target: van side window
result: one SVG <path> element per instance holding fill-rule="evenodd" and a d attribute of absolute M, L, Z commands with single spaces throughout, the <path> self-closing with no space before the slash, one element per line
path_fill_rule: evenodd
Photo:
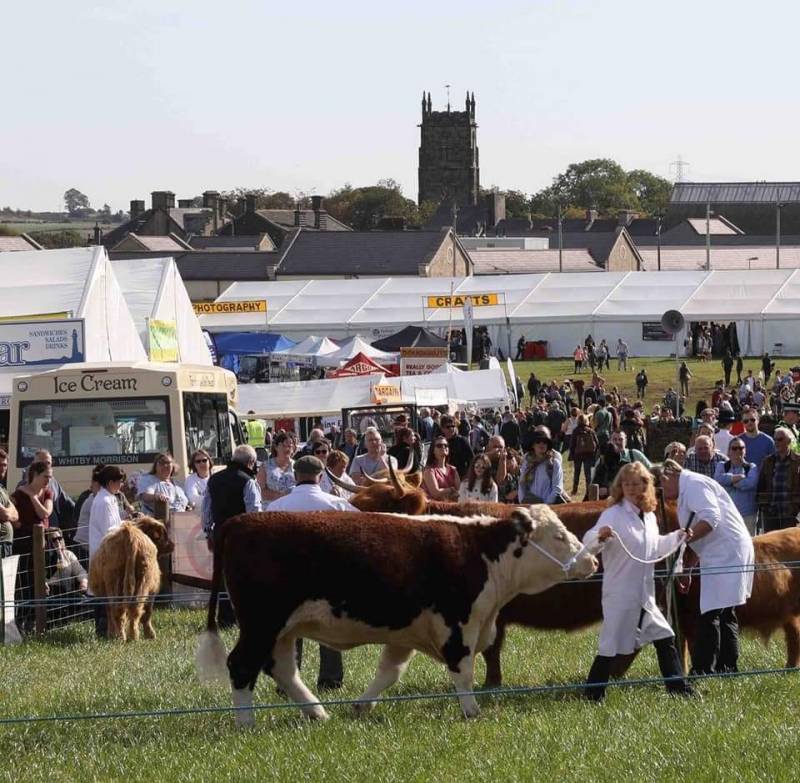
<path fill-rule="evenodd" d="M 226 464 L 232 457 L 232 445 L 227 398 L 225 394 L 185 392 L 183 398 L 187 454 L 202 448 L 210 453 L 216 464 Z"/>

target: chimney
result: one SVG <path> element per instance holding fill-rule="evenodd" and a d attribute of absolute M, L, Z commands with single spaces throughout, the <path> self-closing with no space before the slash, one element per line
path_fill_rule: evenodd
<path fill-rule="evenodd" d="M 305 214 L 298 203 L 294 211 L 294 227 L 300 227 L 305 226 Z"/>
<path fill-rule="evenodd" d="M 179 208 L 185 209 L 189 209 L 194 207 L 194 199 L 179 199 L 178 204 Z"/>
<path fill-rule="evenodd" d="M 593 224 L 598 218 L 598 210 L 595 208 L 590 208 L 586 210 L 586 218 L 587 224 L 585 228 L 586 232 L 590 230 Z"/>
<path fill-rule="evenodd" d="M 247 194 L 245 198 L 246 212 L 249 214 L 253 214 L 256 210 L 256 204 L 257 198 L 256 194 Z"/>
<path fill-rule="evenodd" d="M 323 208 L 323 197 L 319 196 L 312 196 L 312 207 L 314 214 L 314 225 L 317 230 L 327 230 L 327 213 Z"/>
<path fill-rule="evenodd" d="M 212 190 L 208 190 L 203 192 L 202 196 L 203 200 L 203 207 L 208 208 L 214 208 L 219 198 L 219 192 Z"/>
<path fill-rule="evenodd" d="M 621 210 L 618 214 L 618 227 L 628 227 L 633 220 L 639 217 L 638 213 L 632 210 Z"/>
<path fill-rule="evenodd" d="M 486 203 L 488 214 L 487 227 L 491 229 L 495 228 L 500 221 L 505 220 L 506 216 L 506 212 L 505 195 L 494 191 L 486 195 Z"/>
<path fill-rule="evenodd" d="M 151 204 L 153 209 L 158 209 L 167 210 L 175 207 L 175 196 L 173 192 L 169 191 L 155 191 L 151 193 Z"/>
<path fill-rule="evenodd" d="M 246 207 L 246 199 L 243 197 L 238 197 L 236 201 L 236 215 L 240 217 L 245 213 Z"/>
<path fill-rule="evenodd" d="M 93 228 L 93 245 L 97 246 L 101 245 L 103 237 L 103 233 L 98 223 L 97 222 Z"/>
<path fill-rule="evenodd" d="M 135 219 L 145 211 L 145 204 L 144 200 L 130 200 L 130 216 L 131 220 Z"/>
<path fill-rule="evenodd" d="M 228 203 L 227 199 L 223 197 L 219 197 L 216 202 L 216 207 L 214 211 L 214 232 L 217 233 L 219 229 L 225 225 L 225 220 L 227 212 Z"/>

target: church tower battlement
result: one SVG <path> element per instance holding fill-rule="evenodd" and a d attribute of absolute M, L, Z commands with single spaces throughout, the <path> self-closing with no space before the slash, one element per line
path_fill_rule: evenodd
<path fill-rule="evenodd" d="M 466 93 L 465 111 L 451 111 L 449 100 L 446 111 L 433 111 L 430 93 L 423 92 L 422 103 L 421 141 L 419 149 L 419 184 L 418 203 L 432 201 L 438 204 L 444 200 L 461 205 L 474 205 L 478 203 L 479 189 L 479 154 L 476 140 L 475 101 L 474 93 Z"/>

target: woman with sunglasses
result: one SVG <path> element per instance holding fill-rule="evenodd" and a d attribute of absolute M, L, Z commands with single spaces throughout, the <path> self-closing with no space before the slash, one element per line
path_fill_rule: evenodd
<path fill-rule="evenodd" d="M 448 464 L 449 448 L 447 439 L 441 435 L 434 438 L 430 449 L 422 476 L 422 486 L 427 496 L 433 500 L 454 501 L 458 499 L 460 482 L 460 478 L 457 469 L 452 465 Z"/>
<path fill-rule="evenodd" d="M 183 490 L 173 479 L 177 466 L 171 454 L 167 452 L 162 452 L 157 455 L 149 473 L 142 475 L 139 479 L 137 489 L 137 498 L 140 500 L 144 514 L 155 516 L 155 500 L 161 500 L 168 503 L 172 511 L 184 512 L 190 504 Z"/>
<path fill-rule="evenodd" d="M 189 465 L 192 471 L 185 481 L 185 493 L 191 506 L 198 509 L 202 507 L 203 497 L 206 491 L 208 480 L 211 474 L 212 460 L 210 455 L 205 449 L 198 449 L 190 456 Z"/>
<path fill-rule="evenodd" d="M 745 460 L 745 444 L 741 438 L 735 437 L 730 441 L 728 450 L 729 460 L 717 463 L 714 479 L 723 486 L 739 511 L 751 535 L 755 535 L 757 514 L 757 504 L 758 466 Z"/>

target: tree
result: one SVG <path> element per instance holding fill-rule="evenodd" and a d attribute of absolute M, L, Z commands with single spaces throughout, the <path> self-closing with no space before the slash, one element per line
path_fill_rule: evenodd
<path fill-rule="evenodd" d="M 581 211 L 592 208 L 605 215 L 613 214 L 619 210 L 632 209 L 647 213 L 666 206 L 671 186 L 670 182 L 642 169 L 627 172 L 615 161 L 608 159 L 592 159 L 570 165 L 563 173 L 554 178 L 552 185 L 534 194 L 531 200 L 531 209 L 536 215 L 553 216 L 561 204 L 562 210 Z"/>
<path fill-rule="evenodd" d="M 349 183 L 337 190 L 332 191 L 326 198 L 326 210 L 337 219 L 357 230 L 364 231 L 374 229 L 383 217 L 404 217 L 409 222 L 415 224 L 419 222 L 419 212 L 414 201 L 403 196 L 401 186 L 393 179 L 382 179 L 372 186 L 353 188 Z"/>
<path fill-rule="evenodd" d="M 646 213 L 651 214 L 657 211 L 666 209 L 668 204 L 672 188 L 672 183 L 665 179 L 643 169 L 636 169 L 628 173 L 629 185 L 631 189 L 637 196 L 641 210 Z"/>
<path fill-rule="evenodd" d="M 90 203 L 88 197 L 75 188 L 71 188 L 64 193 L 64 200 L 67 211 L 70 215 L 75 215 L 82 209 L 90 209 Z"/>
<path fill-rule="evenodd" d="M 268 188 L 250 188 L 238 187 L 220 194 L 227 199 L 230 205 L 234 205 L 238 199 L 251 195 L 256 195 L 256 209 L 289 209 L 294 210 L 298 205 L 302 208 L 308 208 L 310 204 L 310 196 L 303 192 L 298 192 L 293 195 L 284 191 L 273 191 Z"/>

